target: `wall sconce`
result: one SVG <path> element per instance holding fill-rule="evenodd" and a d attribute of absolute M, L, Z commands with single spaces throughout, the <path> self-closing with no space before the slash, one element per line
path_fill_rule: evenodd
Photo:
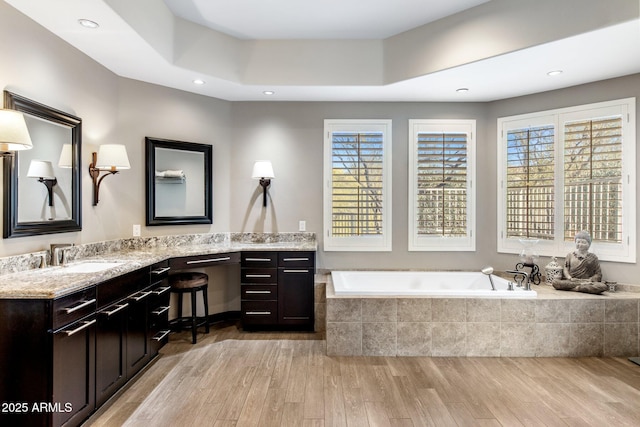
<path fill-rule="evenodd" d="M 92 152 L 92 161 L 89 167 L 89 171 L 93 181 L 94 198 L 93 205 L 97 205 L 99 200 L 99 188 L 102 181 L 106 176 L 117 173 L 121 170 L 130 169 L 130 166 L 125 146 L 120 144 L 104 144 L 99 147 L 98 153 Z M 100 172 L 106 172 L 103 176 L 99 178 Z"/>
<path fill-rule="evenodd" d="M 53 207 L 53 188 L 57 183 L 52 164 L 50 161 L 32 160 L 27 173 L 27 177 L 32 178 L 38 178 L 38 182 L 43 183 L 47 189 L 48 193 L 48 206 Z"/>
<path fill-rule="evenodd" d="M 259 179 L 259 183 L 263 188 L 263 206 L 266 207 L 267 205 L 267 187 L 271 184 L 271 179 L 275 178 L 271 161 L 265 160 L 261 160 L 255 162 L 253 169 L 252 176 L 253 179 Z"/>
<path fill-rule="evenodd" d="M 28 130 L 24 116 L 21 112 L 14 110 L 0 109 L 0 156 L 8 154 L 13 151 L 32 149 L 32 142 Z"/>

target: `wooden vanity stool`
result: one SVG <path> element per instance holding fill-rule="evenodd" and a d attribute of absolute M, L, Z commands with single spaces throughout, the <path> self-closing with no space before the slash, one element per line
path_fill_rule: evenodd
<path fill-rule="evenodd" d="M 197 340 L 196 338 L 197 328 L 204 325 L 206 333 L 209 333 L 208 308 L 207 294 L 208 284 L 208 278 L 207 274 L 199 272 L 183 272 L 169 276 L 169 281 L 172 293 L 178 293 L 178 313 L 177 318 L 171 321 L 172 325 L 175 325 L 177 330 L 181 331 L 183 327 L 191 328 L 192 332 L 192 343 L 195 344 Z M 204 319 L 198 320 L 197 315 L 196 296 L 198 291 L 202 291 L 204 306 Z M 191 294 L 191 316 L 182 316 L 183 296 L 186 292 Z"/>

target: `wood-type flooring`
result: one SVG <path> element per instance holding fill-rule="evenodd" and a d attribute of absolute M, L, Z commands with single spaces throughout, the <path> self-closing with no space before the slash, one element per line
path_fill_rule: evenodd
<path fill-rule="evenodd" d="M 288 332 L 284 333 L 242 332 L 235 324 L 213 326 L 209 335 L 199 333 L 197 345 L 190 344 L 190 332 L 173 334 L 158 360 L 84 424 L 93 427 L 130 426 L 236 426 L 294 426 L 350 426 L 357 427 L 382 426 L 640 426 L 640 367 L 624 358 L 482 358 L 422 357 L 328 357 L 325 353 L 325 342 L 321 334 Z"/>

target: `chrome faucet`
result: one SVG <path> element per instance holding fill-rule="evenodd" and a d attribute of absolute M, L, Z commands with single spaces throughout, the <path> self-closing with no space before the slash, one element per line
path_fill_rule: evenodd
<path fill-rule="evenodd" d="M 75 246 L 73 243 L 65 243 L 61 244 L 50 244 L 51 258 L 51 266 L 62 266 L 65 261 L 63 248 Z"/>
<path fill-rule="evenodd" d="M 491 276 L 494 270 L 493 267 L 489 266 L 487 266 L 481 270 L 482 273 L 488 276 L 491 286 L 492 290 L 496 290 L 494 283 Z"/>
<path fill-rule="evenodd" d="M 506 273 L 513 274 L 516 276 L 521 275 L 523 279 L 521 282 L 525 282 L 524 283 L 525 290 L 530 291 L 531 289 L 531 284 L 529 279 L 529 275 L 527 272 L 518 270 L 508 270 L 504 272 Z"/>

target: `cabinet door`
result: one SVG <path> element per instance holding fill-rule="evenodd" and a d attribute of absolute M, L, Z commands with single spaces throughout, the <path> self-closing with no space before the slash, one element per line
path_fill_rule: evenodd
<path fill-rule="evenodd" d="M 278 271 L 278 313 L 279 323 L 283 325 L 302 325 L 313 330 L 314 320 L 313 269 L 297 268 L 293 269 L 283 268 Z"/>
<path fill-rule="evenodd" d="M 126 351 L 127 329 L 128 303 L 124 301 L 112 305 L 100 311 L 97 315 L 96 338 L 96 405 L 100 406 L 123 385 L 126 380 Z"/>
<path fill-rule="evenodd" d="M 150 290 L 146 289 L 129 297 L 128 301 L 129 305 L 128 316 L 127 345 L 127 378 L 133 377 L 150 359 L 148 330 L 148 301 L 152 293 Z"/>
<path fill-rule="evenodd" d="M 95 410 L 95 315 L 76 322 L 53 333 L 53 395 L 50 403 L 55 407 L 51 408 L 53 425 L 58 426 L 68 423 L 67 425 L 78 425 Z"/>

